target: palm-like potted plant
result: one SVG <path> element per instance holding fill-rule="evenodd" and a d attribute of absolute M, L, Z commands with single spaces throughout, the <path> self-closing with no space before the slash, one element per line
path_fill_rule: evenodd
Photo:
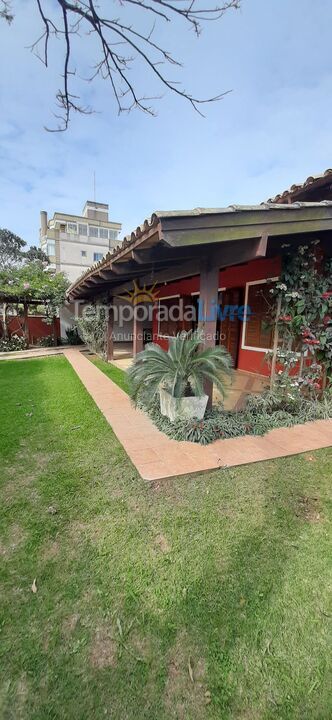
<path fill-rule="evenodd" d="M 138 354 L 128 371 L 132 399 L 136 402 L 142 397 L 149 405 L 159 389 L 161 413 L 173 421 L 181 417 L 203 419 L 209 397 L 204 392 L 204 381 L 209 380 L 217 387 L 224 398 L 226 387 L 226 377 L 231 375 L 231 357 L 223 346 L 210 347 L 206 348 L 202 347 L 202 334 L 198 331 L 180 332 L 170 344 L 169 351 L 163 350 L 159 345 L 152 343 L 148 345 L 144 351 Z"/>

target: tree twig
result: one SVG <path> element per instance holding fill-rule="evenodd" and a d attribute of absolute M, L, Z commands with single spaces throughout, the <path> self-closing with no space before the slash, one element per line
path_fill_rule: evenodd
<path fill-rule="evenodd" d="M 72 67 L 72 52 L 71 39 L 73 35 L 80 35 L 84 30 L 87 37 L 93 35 L 97 37 L 100 56 L 92 65 L 93 73 L 85 80 L 92 82 L 98 74 L 104 79 L 109 81 L 119 112 L 128 111 L 135 107 L 154 116 L 154 109 L 147 103 L 157 97 L 140 97 L 132 79 L 129 75 L 132 64 L 139 58 L 161 86 L 188 101 L 197 112 L 201 114 L 200 106 L 220 100 L 228 92 L 221 92 L 211 97 L 204 98 L 194 97 L 186 90 L 178 86 L 178 82 L 168 79 L 162 67 L 165 64 L 181 68 L 181 62 L 177 59 L 155 39 L 158 21 L 171 23 L 178 17 L 191 26 L 198 37 L 204 21 L 220 19 L 228 10 L 240 8 L 241 0 L 228 0 L 211 7 L 202 7 L 199 0 L 125 0 L 118 0 L 120 10 L 126 6 L 133 7 L 145 17 L 154 16 L 153 28 L 146 32 L 141 30 L 141 26 L 129 23 L 120 17 L 103 17 L 96 0 L 54 0 L 54 11 L 49 18 L 46 9 L 46 0 L 35 0 L 44 29 L 42 35 L 32 44 L 31 49 L 47 68 L 49 64 L 49 44 L 52 37 L 59 37 L 64 39 L 63 78 L 63 87 L 56 92 L 56 100 L 61 113 L 54 116 L 60 121 L 56 128 L 45 128 L 51 131 L 63 131 L 68 128 L 72 112 L 87 114 L 92 113 L 92 109 L 81 104 L 79 95 L 73 93 L 71 89 L 75 76 L 80 77 Z M 11 22 L 12 18 L 10 0 L 0 0 L 0 16 Z M 120 44 L 125 49 L 121 54 L 117 48 Z M 42 42 L 44 51 L 39 53 L 39 47 Z"/>

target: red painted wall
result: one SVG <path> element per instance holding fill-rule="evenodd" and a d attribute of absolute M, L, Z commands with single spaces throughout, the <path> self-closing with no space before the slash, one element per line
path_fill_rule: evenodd
<path fill-rule="evenodd" d="M 29 344 L 38 344 L 38 339 L 44 337 L 53 335 L 53 327 L 43 321 L 43 316 L 28 316 L 29 340 Z M 8 327 L 10 335 L 24 336 L 23 328 L 23 318 L 18 316 L 14 316 L 10 319 Z M 56 320 L 56 325 L 57 337 L 60 337 L 60 321 L 58 317 Z M 0 333 L 2 336 L 2 324 L 0 320 Z"/>
<path fill-rule="evenodd" d="M 234 266 L 220 271 L 219 276 L 219 288 L 245 287 L 246 283 L 251 281 L 268 279 L 274 277 L 278 277 L 281 270 L 281 260 L 278 256 L 274 258 L 266 258 L 255 260 L 244 265 Z M 165 284 L 158 287 L 158 295 L 160 299 L 174 295 L 188 295 L 199 292 L 200 278 L 198 275 L 190 278 L 186 278 Z M 238 360 L 238 368 L 246 371 L 265 375 L 269 375 L 269 369 L 264 359 L 266 353 L 252 350 L 245 350 L 241 349 L 241 339 Z M 168 339 L 158 337 L 157 303 L 154 310 L 153 323 L 153 340 L 166 350 L 168 347 Z"/>

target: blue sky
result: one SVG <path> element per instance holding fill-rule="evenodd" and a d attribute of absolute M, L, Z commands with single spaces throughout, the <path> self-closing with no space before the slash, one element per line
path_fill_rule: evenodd
<path fill-rule="evenodd" d="M 46 133 L 42 126 L 51 124 L 55 92 L 59 86 L 60 66 L 54 49 L 51 55 L 52 66 L 47 70 L 26 48 L 40 33 L 39 15 L 33 11 L 34 0 L 15 0 L 16 17 L 12 27 L 0 22 L 0 171 L 0 227 L 7 227 L 20 235 L 30 244 L 38 244 L 39 210 L 80 213 L 85 201 L 93 196 L 93 170 L 96 174 L 96 200 L 109 203 L 111 218 L 123 223 L 124 234 L 136 228 L 153 210 L 258 203 L 292 184 L 332 166 L 332 67 L 331 52 L 332 2 L 324 0 L 243 0 L 241 11 L 228 13 L 220 22 L 207 24 L 199 41 L 182 23 L 159 28 L 164 44 L 184 62 L 184 69 L 169 76 L 180 80 L 193 94 L 208 96 L 224 90 L 233 90 L 221 102 L 205 107 L 206 118 L 199 117 L 185 101 L 168 93 L 154 106 L 159 116 L 152 118 L 136 111 L 119 117 L 108 86 L 101 82 L 84 89 L 85 97 L 99 112 L 88 117 L 75 116 L 67 133 L 55 134 Z M 132 75 L 146 93 L 156 93 L 156 88 L 146 71 L 137 66 Z M 77 62 L 86 66 L 95 56 L 84 37 L 77 53 Z"/>

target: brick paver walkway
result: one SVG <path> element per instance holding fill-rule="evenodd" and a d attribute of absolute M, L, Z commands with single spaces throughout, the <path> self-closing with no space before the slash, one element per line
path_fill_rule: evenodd
<path fill-rule="evenodd" d="M 233 439 L 219 440 L 207 446 L 186 442 L 178 442 L 169 438 L 159 431 L 145 414 L 133 407 L 128 396 L 77 349 L 64 349 L 64 353 L 84 385 L 111 426 L 114 432 L 143 479 L 152 480 L 227 466 L 233 466 L 281 457 L 332 446 L 332 420 L 321 420 L 289 428 L 282 428 L 274 430 L 262 437 L 247 436 Z"/>

